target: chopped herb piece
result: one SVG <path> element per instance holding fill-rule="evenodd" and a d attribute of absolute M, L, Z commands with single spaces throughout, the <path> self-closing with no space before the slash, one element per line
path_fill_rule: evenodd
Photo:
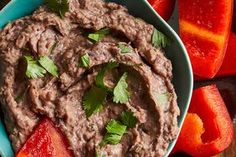
<path fill-rule="evenodd" d="M 56 65 L 54 64 L 53 60 L 52 60 L 47 56 L 43 56 L 41 57 L 40 57 L 39 61 L 38 61 L 42 67 L 46 69 L 49 73 L 56 77 L 58 77 L 58 69 Z"/>
<path fill-rule="evenodd" d="M 31 50 L 27 47 L 22 47 L 21 49 L 22 51 L 26 51 L 27 52 Z"/>
<path fill-rule="evenodd" d="M 95 151 L 95 157 L 99 157 L 99 155 L 97 151 Z M 106 154 L 102 154 L 102 156 L 100 157 L 106 157 Z"/>
<path fill-rule="evenodd" d="M 83 54 L 85 55 L 81 56 L 80 61 L 80 63 L 82 67 L 87 67 L 85 68 L 89 67 L 90 62 L 90 58 L 88 54 Z"/>
<path fill-rule="evenodd" d="M 97 150 L 95 153 L 95 157 L 99 157 Z"/>
<path fill-rule="evenodd" d="M 165 35 L 161 32 L 156 29 L 154 29 L 152 37 L 152 43 L 154 47 L 159 48 L 157 47 L 161 47 L 165 48 L 168 44 L 169 46 L 169 42 L 170 42 L 166 35 Z"/>
<path fill-rule="evenodd" d="M 69 7 L 68 0 L 45 0 L 45 2 L 49 9 L 56 13 L 62 18 L 66 15 L 64 14 L 69 11 Z"/>
<path fill-rule="evenodd" d="M 114 89 L 113 93 L 114 95 L 113 100 L 115 103 L 119 103 L 123 104 L 128 102 L 130 94 L 129 93 L 127 89 L 128 87 L 128 85 L 126 81 L 127 75 L 127 73 L 124 73 L 118 82 L 115 88 Z"/>
<path fill-rule="evenodd" d="M 110 29 L 108 28 L 104 28 L 100 30 L 93 33 L 90 33 L 88 36 L 88 38 L 92 40 L 93 42 L 97 42 L 101 40 L 107 35 L 110 33 Z"/>
<path fill-rule="evenodd" d="M 103 105 L 105 102 L 107 94 L 107 90 L 99 88 L 95 86 L 92 86 L 91 89 L 86 92 L 85 93 L 83 99 L 83 106 L 87 117 L 89 117 L 93 114 L 101 110 L 103 106 Z"/>
<path fill-rule="evenodd" d="M 137 123 L 137 119 L 133 114 L 133 112 L 129 111 L 123 111 L 121 115 L 121 122 L 129 128 L 131 128 L 135 127 L 136 123 Z"/>
<path fill-rule="evenodd" d="M 45 73 L 46 75 L 46 70 L 39 65 L 38 66 L 38 62 L 35 60 L 34 60 L 32 56 L 24 56 L 24 59 L 25 57 L 27 63 L 26 76 L 29 78 L 35 79 L 40 77 L 44 77 Z"/>
<path fill-rule="evenodd" d="M 159 104 L 163 106 L 164 105 L 167 103 L 170 97 L 170 93 L 169 92 L 165 92 L 167 93 L 157 94 L 157 100 Z"/>
<path fill-rule="evenodd" d="M 119 124 L 121 123 L 115 120 L 112 120 L 107 124 L 106 129 L 107 133 L 106 134 L 102 141 L 101 140 L 100 146 L 103 146 L 107 144 L 114 144 L 114 145 L 119 143 L 123 135 L 126 131 L 126 127 L 127 128 L 125 125 Z"/>
<path fill-rule="evenodd" d="M 15 99 L 15 100 L 18 104 L 23 98 L 23 96 L 24 98 L 29 88 L 28 86 L 25 90 L 24 88 L 24 91 L 19 94 Z"/>
<path fill-rule="evenodd" d="M 15 99 L 15 100 L 18 104 L 23 98 L 23 93 L 22 95 L 18 95 Z"/>
<path fill-rule="evenodd" d="M 112 119 L 107 125 L 106 128 L 107 133 L 115 134 L 122 135 L 125 133 L 127 127 L 124 125 L 123 125 L 118 121 Z"/>
<path fill-rule="evenodd" d="M 100 35 L 98 34 L 90 34 L 89 33 L 88 38 L 96 42 L 100 40 L 101 40 L 100 37 Z"/>
<path fill-rule="evenodd" d="M 122 51 L 120 52 L 124 54 L 125 53 L 131 53 L 132 51 L 133 50 L 129 47 L 121 43 L 119 43 L 118 48 Z"/>
<path fill-rule="evenodd" d="M 113 134 L 106 134 L 102 141 L 101 141 L 100 145 L 101 147 L 107 144 L 111 144 L 115 145 L 119 143 L 122 137 L 121 135 Z"/>
<path fill-rule="evenodd" d="M 49 52 L 50 54 L 53 53 L 54 49 L 56 48 L 58 43 L 56 41 L 50 48 Z"/>
<path fill-rule="evenodd" d="M 99 87 L 107 89 L 106 85 L 104 83 L 104 79 L 105 75 L 108 70 L 111 70 L 119 66 L 119 63 L 113 61 L 113 62 L 106 63 L 103 67 L 98 73 L 96 77 L 96 85 Z"/>

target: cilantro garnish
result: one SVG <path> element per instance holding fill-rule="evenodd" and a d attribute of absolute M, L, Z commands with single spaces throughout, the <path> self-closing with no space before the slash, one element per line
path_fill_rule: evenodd
<path fill-rule="evenodd" d="M 98 153 L 99 152 L 95 151 L 95 157 L 100 157 Z M 106 154 L 102 154 L 102 156 L 101 157 L 106 157 Z"/>
<path fill-rule="evenodd" d="M 104 83 L 104 77 L 107 70 L 110 70 L 119 66 L 119 64 L 115 62 L 110 62 L 106 64 L 105 64 L 101 70 L 102 71 L 99 71 L 96 77 L 95 83 L 96 84 L 92 86 L 92 88 L 85 93 L 83 99 L 83 104 L 87 117 L 90 117 L 92 114 L 97 112 L 102 109 L 104 103 L 108 94 L 108 92 L 113 91 L 114 96 L 113 97 L 113 101 L 117 103 L 125 103 L 128 101 L 129 97 L 129 92 L 127 91 L 128 85 L 126 82 L 127 74 L 128 73 L 124 73 L 118 82 L 115 88 L 114 89 L 109 89 Z"/>
<path fill-rule="evenodd" d="M 24 59 L 25 57 L 27 63 L 26 76 L 30 78 L 35 79 L 39 77 L 44 77 L 44 74 L 46 74 L 46 70 L 39 65 L 38 66 L 38 62 L 35 60 L 34 60 L 32 56 L 24 56 Z"/>
<path fill-rule="evenodd" d="M 170 42 L 166 35 L 165 35 L 161 32 L 156 29 L 154 29 L 152 37 L 152 43 L 154 47 L 159 48 L 157 47 L 161 47 L 165 48 L 168 44 L 169 46 L 169 42 Z"/>
<path fill-rule="evenodd" d="M 90 62 L 90 58 L 88 54 L 84 54 L 84 55 L 80 57 L 80 65 L 83 67 L 89 67 Z"/>
<path fill-rule="evenodd" d="M 167 103 L 170 97 L 170 93 L 168 92 L 164 92 L 166 93 L 158 94 L 157 95 L 157 100 L 159 104 L 163 106 L 164 105 L 166 104 L 166 101 Z"/>
<path fill-rule="evenodd" d="M 104 79 L 105 75 L 108 70 L 111 70 L 119 66 L 119 63 L 113 61 L 113 62 L 106 63 L 103 67 L 98 73 L 96 77 L 96 85 L 99 87 L 107 89 L 106 85 L 104 83 Z"/>
<path fill-rule="evenodd" d="M 45 2 L 49 9 L 56 13 L 62 18 L 66 15 L 64 14 L 69 11 L 69 7 L 68 0 L 45 0 Z"/>
<path fill-rule="evenodd" d="M 23 89 L 25 90 L 19 94 L 15 99 L 15 100 L 18 104 L 25 96 L 28 91 L 29 87 L 25 88 L 27 89 Z"/>
<path fill-rule="evenodd" d="M 126 81 L 127 75 L 127 73 L 125 72 L 120 79 L 117 84 L 115 88 L 114 89 L 113 93 L 114 95 L 113 100 L 115 103 L 119 103 L 123 104 L 128 102 L 130 94 L 129 93 L 127 89 L 128 87 L 128 85 Z"/>
<path fill-rule="evenodd" d="M 32 56 L 24 56 L 25 59 L 27 64 L 26 72 L 26 76 L 29 78 L 35 79 L 40 77 L 44 77 L 47 71 L 48 72 L 53 75 L 53 76 L 58 77 L 58 69 L 56 65 L 54 63 L 49 57 L 45 56 L 40 57 L 40 59 L 38 60 L 34 60 Z"/>
<path fill-rule="evenodd" d="M 106 134 L 102 141 L 101 140 L 100 146 L 103 146 L 107 144 L 114 144 L 114 145 L 119 143 L 123 135 L 126 131 L 127 126 L 123 125 L 118 121 L 114 120 L 112 120 L 107 124 L 106 129 L 107 133 Z"/>
<path fill-rule="evenodd" d="M 131 53 L 132 51 L 133 50 L 129 47 L 121 43 L 120 44 L 119 42 L 118 47 L 121 51 L 121 53 L 125 54 L 126 53 Z"/>
<path fill-rule="evenodd" d="M 100 30 L 93 33 L 88 34 L 88 38 L 94 42 L 97 42 L 101 40 L 107 35 L 110 33 L 110 29 L 108 28 L 104 28 Z"/>
<path fill-rule="evenodd" d="M 102 109 L 103 105 L 105 102 L 107 94 L 107 90 L 101 88 L 95 87 L 97 86 L 93 86 L 86 92 L 85 93 L 83 99 L 83 106 L 85 110 L 86 116 L 89 117 L 93 114 L 97 112 Z"/>
<path fill-rule="evenodd" d="M 129 111 L 123 111 L 121 115 L 121 121 L 123 124 L 127 126 L 127 128 L 132 128 L 136 125 L 137 121 L 137 119 L 133 114 L 133 112 Z"/>
<path fill-rule="evenodd" d="M 42 67 L 46 69 L 50 74 L 56 77 L 58 77 L 58 69 L 56 65 L 54 64 L 53 60 L 52 60 L 47 56 L 42 56 L 38 61 Z"/>
<path fill-rule="evenodd" d="M 121 141 L 122 137 L 126 132 L 126 131 L 128 128 L 132 128 L 136 125 L 137 121 L 137 119 L 133 114 L 131 111 L 123 111 L 121 115 L 121 122 L 119 121 L 113 120 L 113 119 L 107 124 L 106 129 L 106 134 L 103 139 L 100 143 L 100 146 L 103 146 L 107 144 L 117 144 Z"/>
<path fill-rule="evenodd" d="M 57 46 L 59 44 L 56 42 L 50 47 L 49 52 L 49 53 L 53 53 L 53 52 Z"/>

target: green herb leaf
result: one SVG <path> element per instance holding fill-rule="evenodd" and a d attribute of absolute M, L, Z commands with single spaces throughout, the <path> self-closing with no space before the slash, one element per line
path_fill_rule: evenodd
<path fill-rule="evenodd" d="M 106 134 L 102 141 L 101 140 L 100 146 L 103 146 L 107 144 L 114 144 L 114 145 L 119 143 L 123 135 L 126 131 L 126 127 L 127 128 L 125 125 L 119 124 L 121 123 L 115 120 L 112 120 L 107 124 L 106 129 L 107 133 Z"/>
<path fill-rule="evenodd" d="M 129 93 L 127 89 L 128 87 L 128 85 L 126 81 L 127 75 L 127 73 L 124 73 L 118 82 L 115 88 L 114 89 L 113 93 L 114 95 L 113 100 L 115 103 L 119 103 L 123 104 L 128 102 L 130 94 Z"/>
<path fill-rule="evenodd" d="M 39 65 L 38 66 L 38 62 L 35 60 L 34 60 L 32 56 L 24 56 L 24 59 L 25 57 L 27 63 L 26 76 L 29 78 L 35 79 L 39 77 L 44 77 L 45 73 L 46 75 L 46 70 Z"/>
<path fill-rule="evenodd" d="M 161 47 L 165 48 L 168 44 L 169 45 L 170 42 L 166 35 L 165 35 L 161 32 L 156 29 L 154 29 L 152 37 L 152 43 L 154 47 L 159 48 L 157 47 Z"/>
<path fill-rule="evenodd" d="M 23 99 L 26 95 L 26 94 L 28 91 L 29 87 L 25 88 L 27 89 L 24 88 L 23 92 L 20 93 L 15 99 L 15 100 L 18 104 L 22 99 L 23 101 Z"/>
<path fill-rule="evenodd" d="M 97 150 L 95 153 L 95 157 L 99 157 Z"/>
<path fill-rule="evenodd" d="M 157 94 L 157 100 L 159 104 L 163 106 L 164 105 L 167 103 L 170 97 L 170 93 L 169 92 L 165 92 L 167 93 Z"/>
<path fill-rule="evenodd" d="M 88 36 L 88 38 L 94 42 L 97 42 L 101 40 L 107 35 L 110 33 L 110 29 L 108 28 L 104 28 L 100 30 L 93 33 L 90 33 Z"/>
<path fill-rule="evenodd" d="M 112 119 L 107 125 L 106 127 L 107 133 L 113 134 L 122 135 L 125 133 L 127 127 L 124 125 L 123 125 L 118 121 Z"/>
<path fill-rule="evenodd" d="M 62 18 L 66 15 L 64 14 L 69 11 L 69 7 L 68 0 L 45 0 L 45 2 L 49 9 L 56 13 Z"/>
<path fill-rule="evenodd" d="M 90 62 L 90 58 L 88 54 L 83 54 L 85 55 L 81 56 L 80 61 L 80 63 L 82 67 L 87 67 L 85 68 L 89 67 Z"/>
<path fill-rule="evenodd" d="M 54 64 L 53 60 L 52 60 L 47 56 L 43 56 L 41 57 L 40 57 L 39 61 L 38 61 L 42 67 L 46 69 L 49 73 L 56 77 L 58 77 L 58 69 L 56 65 Z"/>
<path fill-rule="evenodd" d="M 50 47 L 49 52 L 50 54 L 53 53 L 53 52 L 57 46 L 58 43 L 56 42 Z"/>
<path fill-rule="evenodd" d="M 137 119 L 133 114 L 133 112 L 129 111 L 123 111 L 121 115 L 121 122 L 129 128 L 131 128 L 135 127 L 136 123 L 137 123 Z"/>
<path fill-rule="evenodd" d="M 101 110 L 103 106 L 103 105 L 105 102 L 107 94 L 107 90 L 99 88 L 95 86 L 93 86 L 86 92 L 85 93 L 83 97 L 83 106 L 85 110 L 86 116 L 89 117 L 93 114 Z"/>
<path fill-rule="evenodd" d="M 125 54 L 126 53 L 131 53 L 132 51 L 133 50 L 129 47 L 121 43 L 120 44 L 119 42 L 118 47 L 121 51 L 121 53 Z"/>
<path fill-rule="evenodd" d="M 108 70 L 111 70 L 119 66 L 119 63 L 115 62 L 108 62 L 110 63 L 106 63 L 103 67 L 98 73 L 96 77 L 96 85 L 99 87 L 107 89 L 106 85 L 104 83 L 104 79 L 105 75 Z"/>
<path fill-rule="evenodd" d="M 107 144 L 111 144 L 115 145 L 119 143 L 122 137 L 121 135 L 113 134 L 106 134 L 102 141 L 101 141 L 100 145 L 101 147 Z"/>

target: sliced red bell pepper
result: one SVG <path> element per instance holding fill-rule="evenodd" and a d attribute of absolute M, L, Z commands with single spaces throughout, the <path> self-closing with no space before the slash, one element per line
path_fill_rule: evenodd
<path fill-rule="evenodd" d="M 216 74 L 222 64 L 225 53 L 229 35 L 230 32 L 233 8 L 233 0 L 216 0 L 212 1 L 200 0 L 179 0 L 179 11 L 180 19 L 179 17 L 180 31 L 180 35 L 188 51 L 191 61 L 193 69 L 194 74 L 206 78 L 213 78 Z"/>
<path fill-rule="evenodd" d="M 233 21 L 232 25 L 232 29 L 234 33 L 235 32 L 236 34 L 236 0 L 234 0 L 234 8 L 233 19 L 232 23 Z"/>
<path fill-rule="evenodd" d="M 173 12 L 175 4 L 175 1 L 177 0 L 148 0 L 148 1 L 158 13 L 163 19 L 168 20 L 171 16 Z"/>
<path fill-rule="evenodd" d="M 225 76 L 236 75 L 236 33 L 234 33 L 232 32 L 230 36 L 228 45 L 225 57 L 222 65 L 218 73 L 217 74 L 218 77 Z"/>
<path fill-rule="evenodd" d="M 62 134 L 59 129 L 57 129 L 54 125 L 49 119 L 45 118 L 40 123 L 35 129 L 33 133 L 20 150 L 17 154 L 16 157 L 71 157 L 73 156 L 70 150 L 68 150 L 68 144 L 66 140 Z"/>
<path fill-rule="evenodd" d="M 221 152 L 230 145 L 233 137 L 233 128 L 232 121 L 230 117 L 226 107 L 220 94 L 216 86 L 215 85 L 211 85 L 194 90 L 189 111 L 178 139 L 175 147 L 173 152 L 182 151 L 193 156 L 207 157 L 215 155 Z"/>

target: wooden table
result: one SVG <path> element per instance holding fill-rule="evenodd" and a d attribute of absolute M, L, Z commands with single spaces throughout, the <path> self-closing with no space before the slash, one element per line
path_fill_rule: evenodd
<path fill-rule="evenodd" d="M 236 77 L 231 77 L 227 78 L 217 79 L 213 80 L 204 82 L 195 82 L 195 86 L 198 86 L 210 84 L 217 84 L 217 85 L 220 90 L 223 97 L 225 101 L 229 111 L 231 115 L 232 120 L 234 125 L 234 133 L 236 136 Z M 228 147 L 225 151 L 215 157 L 236 157 L 236 137 L 235 135 L 232 143 L 229 148 Z M 9 0 L 0 0 L 0 9 L 6 5 Z M 180 154 L 174 155 L 176 157 L 182 157 L 186 156 L 187 157 L 189 155 Z M 230 96 L 232 98 L 229 98 L 229 94 Z"/>

